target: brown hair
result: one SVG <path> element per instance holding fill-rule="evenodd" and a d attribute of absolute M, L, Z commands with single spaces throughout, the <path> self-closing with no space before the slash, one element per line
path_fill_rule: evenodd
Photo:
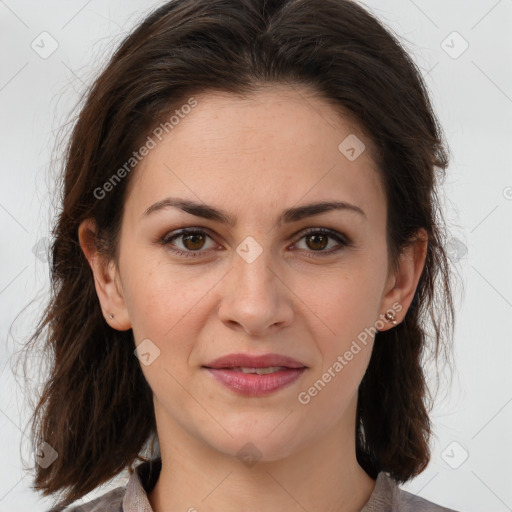
<path fill-rule="evenodd" d="M 436 193 L 437 183 L 448 160 L 440 129 L 419 70 L 391 32 L 361 6 L 349 0 L 172 0 L 149 15 L 122 43 L 89 90 L 76 120 L 66 153 L 61 210 L 54 226 L 51 254 L 52 297 L 27 348 L 41 337 L 52 360 L 51 371 L 31 420 L 34 445 L 44 441 L 57 450 L 58 458 L 48 467 L 36 466 L 35 488 L 46 494 L 62 493 L 61 506 L 73 502 L 133 464 L 156 433 L 152 394 L 135 356 L 132 331 L 115 331 L 105 322 L 95 290 L 93 276 L 78 242 L 78 226 L 84 219 L 93 218 L 98 228 L 98 248 L 116 258 L 117 240 L 130 173 L 112 188 L 105 199 L 98 199 L 96 193 L 131 156 L 151 131 L 190 96 L 215 89 L 244 95 L 265 84 L 282 83 L 307 85 L 341 111 L 349 114 L 370 137 L 386 194 L 388 209 L 388 248 L 392 265 L 396 266 L 400 252 L 421 227 L 429 234 L 426 261 L 412 304 L 402 322 L 390 330 L 377 333 L 370 362 L 359 389 L 356 430 L 357 461 L 374 479 L 379 471 L 388 471 L 397 482 L 405 482 L 425 469 L 430 457 L 429 393 L 421 362 L 430 336 L 436 361 L 443 347 L 446 355 L 453 330 L 454 311 L 448 261 L 444 246 L 444 226 Z M 428 334 L 427 322 L 434 327 Z"/>

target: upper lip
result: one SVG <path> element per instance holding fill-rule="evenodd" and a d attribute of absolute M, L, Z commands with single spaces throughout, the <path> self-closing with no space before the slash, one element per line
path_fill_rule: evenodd
<path fill-rule="evenodd" d="M 241 353 L 236 353 L 220 357 L 204 365 L 205 367 L 212 368 L 234 368 L 238 367 L 255 368 L 277 367 L 300 368 L 306 367 L 305 365 L 298 361 L 290 357 L 272 353 L 260 355 L 253 355 Z"/>

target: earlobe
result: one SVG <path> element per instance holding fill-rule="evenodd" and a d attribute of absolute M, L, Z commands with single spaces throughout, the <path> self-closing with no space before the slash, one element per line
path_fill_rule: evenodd
<path fill-rule="evenodd" d="M 423 271 L 426 259 L 428 243 L 428 237 L 425 229 L 420 229 L 415 237 L 408 246 L 404 248 L 400 256 L 399 264 L 398 268 L 392 277 L 393 284 L 384 295 L 381 307 L 381 320 L 383 319 L 386 326 L 383 330 L 393 327 L 401 322 L 405 316 L 411 304 L 415 294 L 419 280 Z"/>
<path fill-rule="evenodd" d="M 81 248 L 92 270 L 96 292 L 106 321 L 112 328 L 123 331 L 131 328 L 131 324 L 124 298 L 121 284 L 119 278 L 119 271 L 114 261 L 98 250 L 96 234 L 96 225 L 92 219 L 86 219 L 79 225 L 78 236 Z"/>

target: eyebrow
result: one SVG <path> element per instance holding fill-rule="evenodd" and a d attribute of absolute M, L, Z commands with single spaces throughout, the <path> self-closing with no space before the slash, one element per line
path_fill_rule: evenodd
<path fill-rule="evenodd" d="M 233 227 L 236 225 L 237 217 L 232 217 L 227 213 L 212 206 L 203 203 L 199 203 L 189 200 L 169 197 L 157 202 L 145 210 L 141 217 L 146 217 L 158 211 L 172 207 L 180 209 L 185 212 L 195 216 L 223 223 Z M 312 203 L 284 210 L 278 219 L 277 224 L 297 222 L 305 218 L 321 214 L 335 210 L 341 210 L 357 213 L 366 219 L 367 218 L 365 212 L 357 206 L 343 201 L 324 201 L 316 203 Z"/>

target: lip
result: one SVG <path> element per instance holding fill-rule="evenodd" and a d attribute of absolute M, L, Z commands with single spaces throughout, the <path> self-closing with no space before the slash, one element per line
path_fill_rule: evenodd
<path fill-rule="evenodd" d="M 218 368 L 206 368 L 213 376 L 219 382 L 231 390 L 239 394 L 253 397 L 269 395 L 289 385 L 300 377 L 307 368 L 304 367 L 300 368 L 288 368 L 269 374 L 260 375 L 256 374 L 247 374 L 234 369 Z"/>
<path fill-rule="evenodd" d="M 277 354 L 251 355 L 240 353 L 221 357 L 203 366 L 217 381 L 238 394 L 255 397 L 268 395 L 286 387 L 298 379 L 307 368 L 304 364 L 290 357 Z M 272 373 L 260 375 L 244 373 L 237 369 L 241 367 L 253 368 L 282 367 L 282 369 Z"/>
<path fill-rule="evenodd" d="M 261 368 L 277 366 L 285 367 L 291 369 L 306 368 L 306 365 L 290 357 L 272 353 L 260 355 L 253 355 L 242 353 L 234 353 L 219 358 L 204 365 L 205 367 L 215 369 L 243 367 L 252 368 Z"/>

